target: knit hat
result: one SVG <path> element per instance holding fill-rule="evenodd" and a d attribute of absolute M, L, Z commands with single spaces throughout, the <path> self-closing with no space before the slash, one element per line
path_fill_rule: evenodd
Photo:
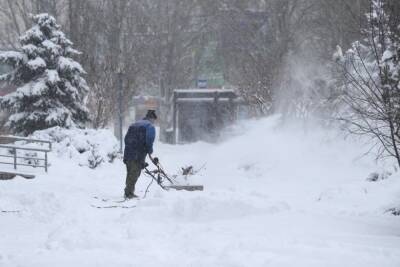
<path fill-rule="evenodd" d="M 152 119 L 156 120 L 157 118 L 157 114 L 156 116 L 155 110 L 148 110 L 146 115 L 145 118 L 148 119 Z"/>

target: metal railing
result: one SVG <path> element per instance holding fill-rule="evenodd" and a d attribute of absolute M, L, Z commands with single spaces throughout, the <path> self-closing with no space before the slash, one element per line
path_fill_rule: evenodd
<path fill-rule="evenodd" d="M 11 162 L 6 162 L 0 161 L 0 164 L 5 164 L 12 165 L 16 171 L 17 166 L 21 166 L 40 167 L 44 168 L 46 173 L 48 170 L 48 152 L 50 152 L 52 148 L 51 142 L 42 140 L 26 138 L 11 136 L 0 136 L 0 149 L 3 148 L 11 151 L 11 154 L 5 155 L 0 153 L 0 157 L 7 158 L 11 158 L 14 160 Z M 48 145 L 48 148 L 40 148 L 28 147 L 11 144 L 18 141 L 23 141 L 29 143 L 35 143 Z M 20 151 L 39 152 L 44 153 L 44 158 L 35 157 L 31 156 L 18 156 L 19 149 Z M 43 164 L 30 164 L 22 163 L 18 162 L 18 159 L 31 160 L 38 162 L 43 161 Z"/>

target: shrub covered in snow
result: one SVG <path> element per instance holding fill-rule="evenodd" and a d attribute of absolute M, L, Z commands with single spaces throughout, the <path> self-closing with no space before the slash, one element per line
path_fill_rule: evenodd
<path fill-rule="evenodd" d="M 398 129 L 400 128 L 400 93 L 400 36 L 392 28 L 400 28 L 398 17 L 386 10 L 391 10 L 388 1 L 380 0 L 370 0 L 371 7 L 367 14 L 368 22 L 364 30 L 365 36 L 363 40 L 354 42 L 349 50 L 342 56 L 339 48 L 334 58 L 342 64 L 344 81 L 341 96 L 346 108 L 340 112 L 340 118 L 348 127 L 351 133 L 359 135 L 365 135 L 372 138 L 371 146 L 379 148 L 378 155 L 382 157 L 390 156 L 396 159 L 398 165 L 400 166 L 400 137 Z"/>
<path fill-rule="evenodd" d="M 387 179 L 388 177 L 392 175 L 392 173 L 387 171 L 384 171 L 380 172 L 374 172 L 370 173 L 366 180 L 372 182 L 376 182 L 378 181 Z"/>
<path fill-rule="evenodd" d="M 105 162 L 113 162 L 113 160 L 119 156 L 119 145 L 117 140 L 110 130 L 103 129 L 99 130 L 89 129 L 77 129 L 79 128 L 65 129 L 57 126 L 49 129 L 34 132 L 31 136 L 32 138 L 53 141 L 52 147 L 53 151 L 60 157 L 65 157 L 77 162 L 81 166 L 87 166 L 91 168 L 95 168 Z"/>

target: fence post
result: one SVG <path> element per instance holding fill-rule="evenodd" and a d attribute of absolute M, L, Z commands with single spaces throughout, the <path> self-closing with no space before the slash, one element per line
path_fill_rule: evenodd
<path fill-rule="evenodd" d="M 14 160 L 14 169 L 17 169 L 17 149 L 15 148 L 13 148 Z"/>
<path fill-rule="evenodd" d="M 48 161 L 47 152 L 45 152 L 45 170 L 46 174 L 48 170 Z"/>
<path fill-rule="evenodd" d="M 173 95 L 173 144 L 176 144 L 177 142 L 177 123 L 177 118 L 178 114 L 177 107 L 178 109 L 177 100 L 177 94 L 174 90 Z"/>

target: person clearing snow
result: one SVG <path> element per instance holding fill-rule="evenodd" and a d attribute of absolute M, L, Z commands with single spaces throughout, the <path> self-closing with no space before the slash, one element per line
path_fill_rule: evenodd
<path fill-rule="evenodd" d="M 150 159 L 157 165 L 158 158 L 152 158 L 150 156 L 153 152 L 153 145 L 156 133 L 153 124 L 157 120 L 157 116 L 154 110 L 148 110 L 146 116 L 142 119 L 132 124 L 129 128 L 124 139 L 125 145 L 123 161 L 127 169 L 126 184 L 124 192 L 124 197 L 127 199 L 135 198 L 135 185 L 142 171 L 147 165 L 145 161 L 146 156 L 149 155 Z"/>

